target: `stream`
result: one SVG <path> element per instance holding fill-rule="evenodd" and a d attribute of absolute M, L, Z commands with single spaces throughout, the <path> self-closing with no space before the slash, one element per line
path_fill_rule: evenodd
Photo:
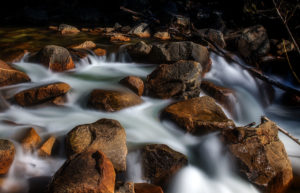
<path fill-rule="evenodd" d="M 72 88 L 67 95 L 68 101 L 62 106 L 43 106 L 28 108 L 23 108 L 13 104 L 9 104 L 7 110 L 0 112 L 0 128 L 1 138 L 11 139 L 16 147 L 16 155 L 12 166 L 7 177 L 4 181 L 3 192 L 32 192 L 32 184 L 45 184 L 49 179 L 60 167 L 66 159 L 64 153 L 63 137 L 75 126 L 94 122 L 102 118 L 117 119 L 126 130 L 128 151 L 126 181 L 143 182 L 139 151 L 137 150 L 141 145 L 149 143 L 163 143 L 184 154 L 189 158 L 189 165 L 180 171 L 173 179 L 168 193 L 251 193 L 259 192 L 249 183 L 238 176 L 229 160 L 228 156 L 222 151 L 222 146 L 215 133 L 200 137 L 186 134 L 169 121 L 160 120 L 160 111 L 173 101 L 142 97 L 145 103 L 113 113 L 103 112 L 88 109 L 85 104 L 88 95 L 94 88 L 122 90 L 127 90 L 117 82 L 129 74 L 144 78 L 155 69 L 155 65 L 131 63 L 125 55 L 117 60 L 115 54 L 106 57 L 101 57 L 90 55 L 76 64 L 76 69 L 67 72 L 59 73 L 52 72 L 41 65 L 26 62 L 26 56 L 19 62 L 14 65 L 28 74 L 33 82 L 0 88 L 0 95 L 5 98 L 10 98 L 16 93 L 24 89 L 48 83 L 60 81 L 69 84 Z M 237 125 L 245 125 L 252 122 L 260 123 L 260 116 L 265 115 L 296 137 L 300 139 L 300 109 L 281 105 L 278 100 L 284 92 L 276 88 L 273 103 L 268 98 L 269 92 L 265 92 L 264 83 L 254 78 L 237 64 L 230 63 L 220 56 L 211 53 L 212 65 L 212 70 L 206 74 L 205 79 L 225 87 L 235 90 L 237 98 L 236 107 L 237 116 L 233 117 L 225 110 L 227 116 L 234 120 Z M 56 155 L 50 158 L 41 158 L 34 154 L 24 152 L 17 141 L 21 132 L 27 127 L 34 127 L 43 139 L 51 135 L 57 137 L 60 142 L 60 149 Z M 280 138 L 284 144 L 295 171 L 300 173 L 300 147 L 287 137 L 280 133 Z"/>

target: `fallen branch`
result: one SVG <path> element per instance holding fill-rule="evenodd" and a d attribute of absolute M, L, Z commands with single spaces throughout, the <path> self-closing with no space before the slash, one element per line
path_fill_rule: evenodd
<path fill-rule="evenodd" d="M 299 139 L 298 139 L 293 136 L 287 131 L 285 129 L 281 128 L 277 125 L 278 130 L 287 136 L 294 141 L 299 145 L 300 145 L 300 143 Z M 262 116 L 261 119 L 262 122 L 271 121 L 271 120 L 266 117 L 267 116 Z"/>

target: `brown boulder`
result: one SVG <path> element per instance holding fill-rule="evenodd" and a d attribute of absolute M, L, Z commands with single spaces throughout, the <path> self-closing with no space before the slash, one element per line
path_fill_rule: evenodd
<path fill-rule="evenodd" d="M 96 47 L 96 44 L 92 41 L 87 41 L 83 42 L 83 43 L 70 46 L 71 48 L 76 49 L 91 49 Z"/>
<path fill-rule="evenodd" d="M 201 135 L 220 130 L 234 127 L 234 124 L 232 120 L 228 119 L 222 110 L 215 102 L 213 98 L 206 96 L 202 96 L 204 97 L 199 97 L 174 103 L 170 105 L 163 110 L 162 116 L 167 118 L 175 122 L 178 126 L 182 128 L 187 132 L 191 133 L 195 135 Z"/>
<path fill-rule="evenodd" d="M 163 191 L 161 187 L 160 186 L 152 185 L 154 184 L 140 183 L 135 183 L 134 185 L 134 189 L 135 193 L 163 193 Z"/>
<path fill-rule="evenodd" d="M 202 66 L 204 72 L 208 72 L 210 69 L 211 61 L 209 57 L 209 53 L 207 48 L 198 44 L 188 41 L 183 41 L 181 42 L 156 43 L 152 45 L 152 47 L 151 51 L 148 56 L 150 60 L 154 63 L 162 64 L 163 63 L 172 63 L 176 62 L 180 60 L 193 60 L 199 62 Z"/>
<path fill-rule="evenodd" d="M 132 59 L 136 60 L 137 61 L 142 61 L 147 62 L 148 56 L 152 48 L 152 45 L 149 45 L 144 42 L 145 41 L 141 41 L 135 44 L 127 45 L 125 48 L 128 53 Z"/>
<path fill-rule="evenodd" d="M 199 96 L 200 92 L 201 79 L 202 73 L 202 68 L 200 63 L 193 61 L 186 61 L 182 60 L 172 64 L 162 64 L 157 67 L 147 78 L 146 83 L 146 88 L 147 94 L 153 96 L 166 99 L 171 97 L 176 98 L 185 99 Z"/>
<path fill-rule="evenodd" d="M 60 82 L 61 83 L 52 83 L 47 85 L 39 86 L 41 87 L 36 87 L 22 91 L 18 93 L 14 96 L 16 103 L 20 105 L 25 107 L 27 106 L 31 106 L 40 104 L 54 100 L 57 96 L 58 97 L 65 95 L 70 89 L 70 87 L 68 84 Z"/>
<path fill-rule="evenodd" d="M 62 167 L 58 170 L 54 176 L 49 188 L 49 193 L 62 193 L 60 192 L 69 193 L 114 193 L 115 181 L 115 172 L 112 164 L 108 158 L 100 151 L 88 151 L 77 155 L 72 158 L 67 160 Z"/>
<path fill-rule="evenodd" d="M 93 90 L 89 97 L 88 106 L 95 109 L 111 112 L 117 111 L 131 106 L 137 105 L 143 102 L 141 98 L 134 94 L 135 93 L 117 91 L 107 90 L 95 89 L 97 90 Z"/>
<path fill-rule="evenodd" d="M 71 130 L 67 135 L 66 140 L 66 151 L 69 156 L 85 151 L 86 149 L 93 150 L 100 150 L 110 159 L 114 166 L 117 171 L 126 171 L 126 159 L 127 153 L 126 138 L 126 134 L 124 129 L 118 121 L 110 119 L 101 119 L 91 124 L 80 125 Z"/>
<path fill-rule="evenodd" d="M 142 95 L 144 91 L 144 84 L 143 79 L 142 81 L 139 77 L 133 76 L 128 76 L 123 79 L 121 81 L 120 79 L 120 83 L 125 86 L 132 90 L 133 91 L 139 96 L 143 96 Z"/>
<path fill-rule="evenodd" d="M 48 138 L 42 145 L 39 149 L 38 151 L 38 155 L 43 157 L 50 156 L 52 155 L 52 151 L 55 143 L 56 142 L 56 138 L 52 136 Z"/>
<path fill-rule="evenodd" d="M 169 33 L 167 32 L 156 32 L 154 35 L 155 38 L 162 40 L 167 40 L 171 39 L 171 37 Z"/>
<path fill-rule="evenodd" d="M 92 51 L 98 56 L 105 56 L 107 52 L 105 49 L 97 48 Z"/>
<path fill-rule="evenodd" d="M 131 34 L 137 36 L 141 38 L 149 38 L 151 35 L 149 28 L 147 23 L 143 23 L 139 24 L 135 26 L 130 30 L 129 34 Z"/>
<path fill-rule="evenodd" d="M 5 61 L 0 60 L 0 87 L 5 86 L 21 83 L 25 82 L 29 82 L 30 80 L 30 78 L 23 72 L 17 70 L 12 67 L 4 62 Z"/>
<path fill-rule="evenodd" d="M 25 135 L 21 141 L 22 147 L 23 147 L 25 151 L 32 151 L 38 147 L 38 146 L 41 142 L 41 138 L 38 134 L 34 128 L 29 128 Z"/>
<path fill-rule="evenodd" d="M 58 30 L 62 35 L 71 34 L 76 34 L 80 32 L 80 30 L 73 26 L 65 24 L 60 24 L 58 28 Z"/>
<path fill-rule="evenodd" d="M 29 61 L 32 62 L 40 63 L 52 70 L 58 72 L 69 70 L 75 68 L 75 65 L 69 52 L 67 49 L 59 46 L 53 45 L 48 45 L 41 49 L 38 53 L 34 54 L 29 57 Z"/>
<path fill-rule="evenodd" d="M 240 172 L 251 182 L 264 192 L 269 193 L 284 193 L 291 183 L 293 178 L 292 167 L 283 144 L 278 137 L 278 128 L 274 122 L 269 121 L 265 121 L 256 127 L 240 127 L 233 129 L 222 130 L 222 135 L 227 146 L 233 157 L 237 160 Z"/>
<path fill-rule="evenodd" d="M 10 167 L 14 159 L 15 152 L 15 148 L 13 143 L 7 140 L 1 139 L 0 140 L 0 175 L 2 175 L 8 173 Z"/>
<path fill-rule="evenodd" d="M 142 150 L 142 162 L 144 174 L 146 179 L 151 181 L 151 183 L 164 187 L 166 187 L 173 176 L 177 172 L 182 168 L 188 164 L 188 161 L 185 155 L 175 151 L 167 146 L 168 145 L 158 144 L 154 144 L 150 145 L 146 145 Z"/>
<path fill-rule="evenodd" d="M 222 32 L 217 30 L 208 28 L 209 29 L 203 29 L 196 31 L 199 33 L 196 35 L 200 35 L 203 38 L 207 39 L 211 41 L 217 45 L 222 48 L 225 48 L 226 46 L 226 45 L 223 34 Z"/>
<path fill-rule="evenodd" d="M 201 90 L 205 92 L 205 93 L 213 98 L 226 109 L 235 117 L 237 116 L 237 111 L 236 113 L 235 107 L 237 103 L 237 99 L 234 91 L 228 88 L 223 88 L 225 87 L 218 86 L 211 82 L 206 81 L 202 81 L 201 86 Z"/>
<path fill-rule="evenodd" d="M 130 38 L 125 36 L 125 35 L 118 33 L 113 33 L 110 38 L 110 41 L 121 41 L 126 42 L 132 40 Z"/>

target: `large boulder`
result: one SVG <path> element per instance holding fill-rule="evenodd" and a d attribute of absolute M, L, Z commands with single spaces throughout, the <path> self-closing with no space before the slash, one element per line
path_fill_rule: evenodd
<path fill-rule="evenodd" d="M 160 64 L 165 63 L 172 63 L 176 62 L 180 60 L 193 60 L 199 62 L 202 66 L 204 72 L 208 72 L 210 69 L 211 65 L 211 61 L 209 57 L 209 53 L 207 48 L 198 44 L 192 42 L 186 41 L 182 41 L 184 42 L 176 42 L 160 43 L 156 43 L 152 45 L 152 47 L 151 51 L 148 56 L 149 58 L 152 62 Z"/>
<path fill-rule="evenodd" d="M 193 61 L 186 61 L 182 60 L 172 64 L 162 64 L 157 67 L 147 78 L 146 83 L 146 94 L 160 98 L 176 98 L 185 99 L 199 96 L 200 92 L 201 79 L 202 75 L 202 68 L 200 63 Z"/>
<path fill-rule="evenodd" d="M 1 139 L 0 140 L 0 175 L 6 174 L 9 170 L 12 163 L 14 159 L 15 153 L 15 148 L 13 143 L 7 140 Z"/>
<path fill-rule="evenodd" d="M 68 133 L 66 139 L 66 150 L 68 155 L 71 156 L 75 154 L 80 153 L 86 150 L 99 150 L 103 152 L 110 159 L 114 166 L 117 171 L 126 171 L 126 159 L 127 153 L 126 138 L 126 134 L 124 129 L 118 121 L 110 119 L 100 119 L 94 123 L 82 125 L 77 126 Z"/>
<path fill-rule="evenodd" d="M 60 192 L 69 193 L 114 193 L 115 183 L 115 172 L 113 166 L 111 162 L 102 152 L 98 151 L 88 151 L 77 155 L 72 158 L 67 160 L 63 165 L 55 174 L 49 188 L 49 193 L 62 193 Z"/>
<path fill-rule="evenodd" d="M 96 89 L 91 92 L 88 102 L 88 106 L 95 109 L 100 110 L 111 112 L 112 112 L 116 111 L 142 103 L 142 99 L 140 97 L 133 93 L 129 92 L 118 91 L 106 90 Z"/>
<path fill-rule="evenodd" d="M 129 88 L 130 89 L 139 96 L 143 96 L 142 95 L 144 91 L 144 84 L 143 79 L 142 81 L 139 77 L 133 76 L 128 76 L 126 77 L 121 80 L 120 81 L 121 84 Z"/>
<path fill-rule="evenodd" d="M 23 72 L 17 70 L 12 67 L 4 62 L 5 61 L 0 60 L 0 87 L 5 86 L 21 83 L 25 82 L 29 82 L 30 80 L 30 78 Z"/>
<path fill-rule="evenodd" d="M 224 36 L 222 32 L 218 30 L 207 28 L 206 29 L 202 29 L 198 30 L 196 35 L 208 40 L 212 42 L 218 46 L 222 48 L 224 48 L 226 47 L 226 43 L 224 39 Z"/>
<path fill-rule="evenodd" d="M 185 130 L 185 131 L 195 135 L 201 135 L 225 129 L 234 127 L 234 122 L 226 117 L 225 113 L 222 110 L 220 106 L 218 106 L 212 98 L 207 96 L 193 98 L 188 100 L 180 101 L 170 105 L 163 110 L 162 116 L 173 121 L 180 127 Z"/>
<path fill-rule="evenodd" d="M 70 89 L 70 86 L 65 83 L 60 82 L 56 83 L 53 83 L 46 85 L 41 86 L 28 89 L 20 92 L 15 95 L 14 98 L 17 104 L 18 104 L 25 107 L 27 106 L 31 106 L 40 104 L 51 101 L 58 97 L 65 95 Z"/>
<path fill-rule="evenodd" d="M 292 181 L 293 177 L 292 168 L 283 144 L 278 137 L 278 128 L 274 122 L 268 120 L 263 122 L 255 128 L 251 127 L 240 127 L 232 129 L 227 129 L 222 131 L 222 136 L 232 155 L 237 161 L 240 172 L 251 182 L 264 192 L 269 193 L 284 193 Z"/>
<path fill-rule="evenodd" d="M 43 48 L 38 52 L 30 56 L 28 60 L 32 62 L 40 63 L 52 70 L 58 72 L 63 72 L 61 71 L 69 70 L 75 68 L 75 65 L 69 52 L 66 48 L 54 45 L 48 45 Z"/>
<path fill-rule="evenodd" d="M 142 164 L 144 173 L 144 177 L 152 183 L 158 185 L 162 187 L 166 187 L 170 181 L 171 178 L 182 168 L 188 164 L 188 161 L 185 155 L 175 151 L 166 145 L 160 144 L 153 144 L 151 145 L 146 145 L 142 150 Z"/>

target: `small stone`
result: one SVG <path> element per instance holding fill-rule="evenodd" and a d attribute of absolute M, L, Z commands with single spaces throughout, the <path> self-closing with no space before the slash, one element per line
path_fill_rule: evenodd
<path fill-rule="evenodd" d="M 22 147 L 23 147 L 25 151 L 32 151 L 37 148 L 41 141 L 41 137 L 38 134 L 34 128 L 30 128 L 26 133 L 25 137 L 21 140 Z"/>
<path fill-rule="evenodd" d="M 98 56 L 104 56 L 108 53 L 107 52 L 105 49 L 100 48 L 97 48 L 92 51 Z"/>
<path fill-rule="evenodd" d="M 142 81 L 139 77 L 133 76 L 128 76 L 124 78 L 125 79 L 120 80 L 120 83 L 125 86 L 132 90 L 134 92 L 139 96 L 143 96 L 142 95 L 144 91 L 144 84 L 143 79 Z"/>
<path fill-rule="evenodd" d="M 91 49 L 96 47 L 96 44 L 92 41 L 86 41 L 80 44 L 70 46 L 71 48 L 76 49 Z"/>
<path fill-rule="evenodd" d="M 130 41 L 130 38 L 123 35 L 124 34 L 117 33 L 116 33 L 112 34 L 112 36 L 110 37 L 110 41 L 124 41 L 125 42 Z"/>
<path fill-rule="evenodd" d="M 80 32 L 80 30 L 79 30 L 75 27 L 70 25 L 64 24 L 60 24 L 58 28 L 58 30 L 62 35 L 71 34 L 76 34 Z"/>
<path fill-rule="evenodd" d="M 169 33 L 167 32 L 156 32 L 154 35 L 155 38 L 162 40 L 167 40 L 171 39 L 171 37 Z"/>
<path fill-rule="evenodd" d="M 55 137 L 52 136 L 48 138 L 39 149 L 38 151 L 38 155 L 44 157 L 49 156 L 53 155 L 52 154 L 53 147 L 56 141 Z"/>

